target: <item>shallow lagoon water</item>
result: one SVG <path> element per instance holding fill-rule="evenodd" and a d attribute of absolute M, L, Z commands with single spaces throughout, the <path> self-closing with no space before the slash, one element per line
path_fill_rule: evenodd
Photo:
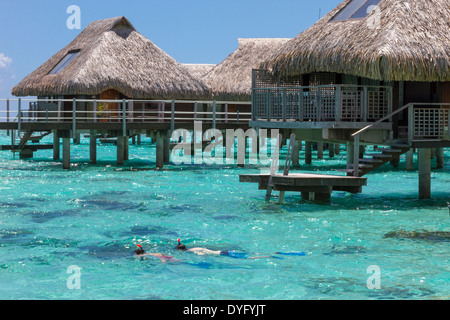
<path fill-rule="evenodd" d="M 115 165 L 115 146 L 98 144 L 98 165 L 88 165 L 88 139 L 83 139 L 81 144 L 72 146 L 72 169 L 64 172 L 61 163 L 52 161 L 52 151 L 39 151 L 33 160 L 18 160 L 5 150 L 0 155 L 0 299 L 284 299 L 449 299 L 450 292 L 449 241 L 384 238 L 385 233 L 401 230 L 450 231 L 449 200 L 450 172 L 450 151 L 446 149 L 444 169 L 432 171 L 432 200 L 417 200 L 418 172 L 404 172 L 404 160 L 398 169 L 386 165 L 368 175 L 368 184 L 358 196 L 342 192 L 334 192 L 330 202 L 317 204 L 301 200 L 300 194 L 287 193 L 284 204 L 264 203 L 264 191 L 258 191 L 256 185 L 239 183 L 238 174 L 243 173 L 259 173 L 258 167 L 169 165 L 163 170 L 154 170 L 155 146 L 145 139 L 141 146 L 130 145 L 130 159 L 122 168 Z M 199 256 L 173 250 L 178 237 L 188 246 L 201 246 L 216 250 L 232 250 L 257 255 L 272 255 L 276 252 L 306 251 L 307 256 L 279 256 L 253 260 L 235 259 L 224 256 Z M 345 166 L 345 150 L 331 161 L 325 152 L 324 159 L 298 169 L 303 172 L 334 173 Z M 149 252 L 174 256 L 178 261 L 164 263 L 154 256 L 143 260 L 132 256 L 138 242 Z M 369 266 L 379 266 L 381 273 L 381 289 L 368 290 Z M 81 268 L 80 289 L 69 289 L 66 282 L 71 275 L 67 270 L 71 265 Z M 11 140 L 2 133 L 0 144 L 6 144 Z M 300 154 L 300 161 L 304 163 L 304 154 Z"/>

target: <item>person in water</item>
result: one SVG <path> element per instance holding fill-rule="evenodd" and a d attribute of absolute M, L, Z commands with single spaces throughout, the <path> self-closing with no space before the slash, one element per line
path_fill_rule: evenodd
<path fill-rule="evenodd" d="M 241 253 L 225 250 L 226 251 L 216 250 L 218 251 L 199 247 L 192 248 L 188 248 L 183 244 L 182 244 L 180 239 L 178 239 L 178 244 L 176 247 L 177 250 L 182 251 L 187 251 L 192 252 L 198 255 L 204 256 L 205 255 L 220 255 L 229 256 L 234 258 L 238 258 L 247 259 L 247 254 L 245 253 Z"/>
<path fill-rule="evenodd" d="M 162 261 L 160 262 L 175 261 L 172 256 L 168 256 L 158 253 L 146 253 L 142 246 L 139 244 L 137 244 L 138 249 L 137 249 L 134 251 L 135 255 L 143 259 L 145 259 L 145 256 L 152 256 L 157 257 Z"/>
<path fill-rule="evenodd" d="M 178 244 L 176 247 L 177 250 L 182 251 L 187 251 L 192 252 L 198 255 L 204 256 L 205 255 L 219 255 L 228 256 L 232 258 L 243 259 L 256 259 L 278 257 L 272 256 L 264 256 L 248 257 L 248 253 L 241 253 L 233 251 L 225 250 L 212 250 L 204 248 L 199 247 L 193 248 L 188 248 L 183 244 L 182 244 L 180 239 L 178 239 Z M 304 252 L 294 252 L 288 253 L 280 252 L 276 252 L 277 255 L 290 255 L 303 256 L 307 254 Z"/>

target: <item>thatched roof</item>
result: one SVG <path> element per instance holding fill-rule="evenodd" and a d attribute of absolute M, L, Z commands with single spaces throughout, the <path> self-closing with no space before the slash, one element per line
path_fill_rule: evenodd
<path fill-rule="evenodd" d="M 239 39 L 239 46 L 237 50 L 231 54 L 221 63 L 211 70 L 204 78 L 205 82 L 210 86 L 213 92 L 215 99 L 220 100 L 251 100 L 252 76 L 252 69 L 258 68 L 260 63 L 272 55 L 282 44 L 286 43 L 290 39 L 282 39 L 278 38 L 268 39 Z"/>
<path fill-rule="evenodd" d="M 131 99 L 202 99 L 211 97 L 210 88 L 202 81 L 191 75 L 189 71 L 148 39 L 136 31 L 129 21 L 124 17 L 117 17 L 93 22 L 84 30 L 69 44 L 28 76 L 12 89 L 12 94 L 16 96 L 76 95 L 95 95 L 110 89 L 115 89 Z M 80 50 L 78 55 L 63 69 L 58 74 L 49 74 L 69 53 L 75 50 Z"/>
<path fill-rule="evenodd" d="M 217 65 L 213 64 L 183 64 L 183 66 L 187 68 L 190 72 L 193 75 L 201 79 Z"/>
<path fill-rule="evenodd" d="M 346 0 L 311 27 L 287 43 L 275 54 L 260 66 L 280 75 L 308 74 L 314 72 L 332 72 L 355 75 L 377 80 L 394 81 L 450 81 L 450 0 L 381 0 L 377 8 L 361 19 L 351 19 L 340 21 L 333 21 L 333 17 L 349 4 L 352 0 Z"/>

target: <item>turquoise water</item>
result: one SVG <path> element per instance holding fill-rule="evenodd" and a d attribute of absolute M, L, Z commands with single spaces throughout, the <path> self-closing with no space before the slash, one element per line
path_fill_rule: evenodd
<path fill-rule="evenodd" d="M 142 146 L 130 145 L 130 160 L 121 169 L 115 165 L 116 149 L 112 146 L 98 145 L 98 165 L 88 165 L 89 150 L 87 139 L 72 147 L 72 170 L 64 171 L 61 163 L 52 161 L 52 151 L 39 151 L 32 160 L 17 160 L 9 151 L 0 153 L 0 299 L 296 299 L 450 299 L 449 241 L 384 238 L 385 234 L 392 231 L 407 230 L 450 231 L 449 201 L 450 171 L 450 151 L 446 149 L 444 169 L 432 171 L 432 199 L 423 201 L 417 199 L 418 172 L 404 172 L 404 158 L 396 170 L 388 164 L 368 175 L 368 184 L 358 196 L 335 191 L 329 203 L 316 204 L 302 201 L 298 194 L 287 193 L 284 204 L 264 203 L 265 191 L 258 191 L 256 185 L 239 183 L 238 173 L 259 173 L 255 166 L 242 169 L 235 166 L 168 166 L 162 171 L 153 170 L 156 147 L 144 138 Z M 270 255 L 278 251 L 305 251 L 307 256 L 279 256 L 252 260 L 236 259 L 224 256 L 201 256 L 173 250 L 178 237 L 188 246 L 200 246 L 215 250 L 231 250 L 257 255 Z M 312 166 L 302 166 L 301 171 L 332 173 L 345 166 L 345 150 L 334 159 L 315 160 Z M 149 252 L 173 256 L 178 260 L 164 263 L 157 258 L 138 259 L 132 255 L 138 242 Z M 371 290 L 367 288 L 368 268 L 374 265 L 380 268 L 380 289 Z M 70 289 L 67 284 L 70 265 L 81 268 L 79 289 Z M 2 133 L 0 144 L 7 144 L 10 140 Z M 304 162 L 303 152 L 299 160 Z"/>

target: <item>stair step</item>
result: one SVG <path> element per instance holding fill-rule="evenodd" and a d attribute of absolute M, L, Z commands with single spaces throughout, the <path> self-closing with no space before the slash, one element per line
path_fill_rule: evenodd
<path fill-rule="evenodd" d="M 400 142 L 390 142 L 386 144 L 389 147 L 408 148 L 409 149 L 410 147 L 406 141 L 404 142 L 398 141 Z"/>
<path fill-rule="evenodd" d="M 383 161 L 379 159 L 375 159 L 363 158 L 365 159 L 360 159 L 359 162 L 370 163 L 383 163 Z"/>
<path fill-rule="evenodd" d="M 367 164 L 361 164 L 360 162 L 359 167 L 360 168 L 369 168 L 367 169 L 373 168 L 373 165 Z M 352 164 L 351 164 L 348 166 L 352 168 L 355 166 Z M 360 161 L 362 160 L 361 158 Z"/>
<path fill-rule="evenodd" d="M 390 148 L 392 149 L 388 149 L 382 150 L 382 152 L 389 153 L 401 153 L 405 152 L 401 149 Z"/>
<path fill-rule="evenodd" d="M 372 157 L 375 158 L 391 158 L 394 156 L 387 154 L 372 154 Z"/>

